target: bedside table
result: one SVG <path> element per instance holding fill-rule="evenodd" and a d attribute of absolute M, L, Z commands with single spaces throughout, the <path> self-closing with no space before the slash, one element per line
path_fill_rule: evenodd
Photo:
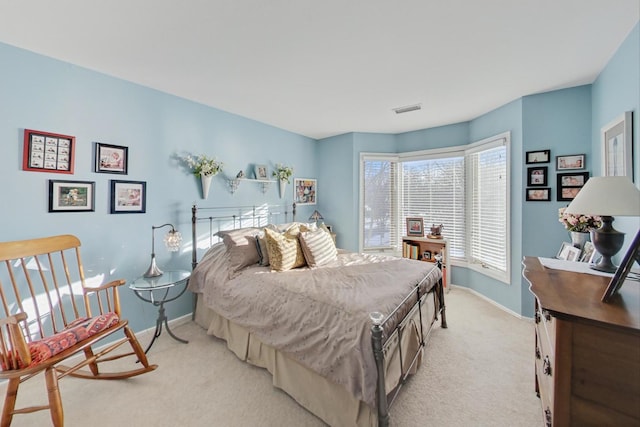
<path fill-rule="evenodd" d="M 147 353 L 157 338 L 161 335 L 163 322 L 170 336 L 181 343 L 188 343 L 188 341 L 180 338 L 173 334 L 169 327 L 168 320 L 165 311 L 164 304 L 177 299 L 184 294 L 187 288 L 187 284 L 191 273 L 185 270 L 174 270 L 170 271 L 165 271 L 162 276 L 148 278 L 141 276 L 129 284 L 129 288 L 141 299 L 158 307 L 158 317 L 156 321 L 156 329 L 152 339 L 145 351 Z M 177 289 L 172 293 L 173 289 Z"/>

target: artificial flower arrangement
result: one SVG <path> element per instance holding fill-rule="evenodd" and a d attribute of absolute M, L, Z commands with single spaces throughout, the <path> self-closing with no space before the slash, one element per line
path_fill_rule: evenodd
<path fill-rule="evenodd" d="M 601 216 L 585 215 L 565 213 L 566 207 L 564 207 L 559 209 L 559 222 L 562 223 L 567 230 L 573 232 L 588 232 L 593 229 L 598 229 L 602 224 Z"/>
<path fill-rule="evenodd" d="M 206 155 L 201 154 L 194 158 L 193 156 L 189 155 L 183 158 L 186 163 L 193 171 L 194 175 L 198 177 L 205 176 L 214 176 L 223 170 L 223 162 L 216 161 L 215 157 L 211 158 Z"/>
<path fill-rule="evenodd" d="M 280 181 L 285 181 L 290 184 L 290 177 L 292 176 L 293 172 L 293 168 L 288 166 L 283 165 L 278 163 L 277 165 L 276 163 L 276 169 L 272 172 L 272 176 Z"/>

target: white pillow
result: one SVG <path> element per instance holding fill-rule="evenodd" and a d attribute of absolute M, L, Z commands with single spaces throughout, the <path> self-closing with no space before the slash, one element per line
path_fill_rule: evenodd
<path fill-rule="evenodd" d="M 307 264 L 312 267 L 322 266 L 336 259 L 337 257 L 337 250 L 332 237 L 329 233 L 322 229 L 319 229 L 315 231 L 301 232 L 298 236 Z"/>

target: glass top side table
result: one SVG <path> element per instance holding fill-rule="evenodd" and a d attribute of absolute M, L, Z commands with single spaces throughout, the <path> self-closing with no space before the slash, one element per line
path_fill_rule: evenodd
<path fill-rule="evenodd" d="M 158 307 L 158 317 L 156 321 L 156 328 L 152 339 L 145 351 L 147 353 L 157 338 L 161 335 L 163 323 L 170 336 L 181 343 L 188 343 L 188 341 L 178 337 L 170 330 L 167 317 L 165 311 L 164 304 L 174 300 L 178 298 L 184 294 L 187 288 L 187 284 L 191 273 L 185 270 L 172 270 L 164 272 L 161 276 L 148 278 L 142 276 L 137 278 L 129 284 L 129 288 L 141 299 Z M 170 292 L 176 287 L 176 292 Z"/>

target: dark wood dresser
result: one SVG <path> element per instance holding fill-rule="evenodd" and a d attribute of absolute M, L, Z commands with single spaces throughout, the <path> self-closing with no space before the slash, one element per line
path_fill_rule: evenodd
<path fill-rule="evenodd" d="M 545 426 L 640 426 L 640 283 L 627 281 L 609 304 L 600 301 L 611 278 L 606 277 L 545 268 L 536 257 L 525 257 L 523 275 L 530 285 L 530 290 L 535 296 L 535 388 L 541 400 Z"/>

